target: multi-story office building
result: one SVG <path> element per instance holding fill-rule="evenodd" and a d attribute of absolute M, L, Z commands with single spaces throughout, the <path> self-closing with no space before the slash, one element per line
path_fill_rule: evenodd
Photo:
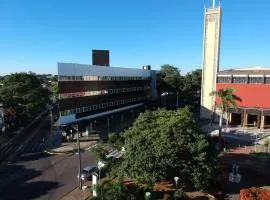
<path fill-rule="evenodd" d="M 89 65 L 66 63 L 58 63 L 58 69 L 59 103 L 60 115 L 59 119 L 60 125 L 63 125 L 75 123 L 86 120 L 93 120 L 100 117 L 109 116 L 112 114 L 117 113 L 143 106 L 146 103 L 156 99 L 156 72 L 148 69 L 148 70 L 125 68 Z"/>

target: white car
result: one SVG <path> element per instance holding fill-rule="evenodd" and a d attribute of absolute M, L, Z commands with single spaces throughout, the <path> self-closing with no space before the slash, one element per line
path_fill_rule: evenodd
<path fill-rule="evenodd" d="M 213 131 L 212 131 L 208 133 L 210 136 L 218 136 L 219 134 L 219 130 L 218 129 Z"/>

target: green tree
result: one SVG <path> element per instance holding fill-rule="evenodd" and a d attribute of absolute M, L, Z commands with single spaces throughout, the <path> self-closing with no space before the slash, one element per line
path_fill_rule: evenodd
<path fill-rule="evenodd" d="M 58 76 L 56 75 L 53 76 L 49 79 L 53 82 L 57 82 L 58 80 Z"/>
<path fill-rule="evenodd" d="M 114 147 L 119 150 L 121 150 L 121 147 L 125 146 L 124 145 L 124 138 L 123 133 L 110 133 L 108 136 L 108 142 Z"/>
<path fill-rule="evenodd" d="M 166 106 L 168 105 L 168 101 L 170 105 L 171 104 L 175 105 L 175 101 L 176 102 L 176 106 L 178 106 L 178 97 L 180 89 L 181 81 L 181 76 L 180 71 L 176 67 L 166 64 L 167 65 L 162 65 L 161 68 L 160 72 L 161 78 L 157 87 L 157 88 L 159 95 L 164 94 L 162 93 L 167 93 L 166 97 L 164 97 L 166 100 Z"/>
<path fill-rule="evenodd" d="M 179 102 L 180 106 L 184 107 L 185 106 L 189 106 L 192 110 L 193 111 L 198 112 L 200 107 L 200 103 L 201 83 L 201 69 L 198 69 L 186 74 L 185 76 L 181 76 L 179 69 L 173 66 L 169 65 L 162 65 L 160 71 L 161 79 L 157 88 L 160 95 L 161 94 L 167 92 L 175 95 L 179 95 Z M 173 103 L 175 102 L 174 100 Z"/>
<path fill-rule="evenodd" d="M 126 150 L 121 161 L 118 165 L 116 170 L 119 176 L 127 176 L 139 183 L 146 183 L 151 185 L 160 180 L 172 180 L 176 176 L 181 177 L 181 184 L 185 185 L 189 184 L 197 188 L 206 188 L 211 181 L 212 180 L 216 165 L 215 164 L 215 158 L 212 156 L 210 146 L 206 137 L 196 126 L 195 122 L 191 113 L 187 107 L 176 111 L 168 111 L 164 109 L 160 109 L 155 111 L 147 111 L 139 116 L 133 126 L 124 133 L 125 143 Z"/>
<path fill-rule="evenodd" d="M 162 65 L 161 68 L 160 72 L 162 81 L 163 81 L 163 87 L 161 87 L 162 92 L 174 92 L 179 90 L 180 83 L 181 79 L 181 77 L 179 69 L 173 66 L 166 64 L 164 65 Z"/>
<path fill-rule="evenodd" d="M 94 156 L 98 159 L 96 160 L 105 161 L 106 161 L 106 156 L 108 153 L 108 151 L 100 144 L 97 145 L 97 146 L 92 149 L 92 152 L 96 155 Z"/>
<path fill-rule="evenodd" d="M 180 87 L 181 93 L 181 104 L 184 106 L 188 105 L 193 111 L 199 111 L 200 106 L 201 86 L 201 75 L 202 77 L 201 69 L 197 69 L 189 73 L 182 77 L 182 83 Z"/>
<path fill-rule="evenodd" d="M 9 75 L 5 76 L 2 81 L 3 86 L 0 89 L 0 100 L 3 104 L 4 108 L 8 109 L 12 107 L 16 111 L 17 116 L 24 115 L 22 116 L 28 115 L 32 115 L 38 112 L 44 108 L 48 102 L 50 93 L 47 89 L 43 88 L 40 82 L 34 73 L 29 74 L 25 73 L 16 73 Z"/>
<path fill-rule="evenodd" d="M 59 90 L 59 88 L 57 84 L 55 83 L 54 82 L 51 86 L 51 90 L 54 97 L 56 100 L 58 98 Z"/>
<path fill-rule="evenodd" d="M 135 200 L 135 191 L 130 190 L 130 189 L 118 180 L 114 181 L 110 181 L 106 183 L 101 186 L 97 185 L 96 187 L 97 193 L 97 197 L 94 197 L 90 199 L 93 200 Z"/>
<path fill-rule="evenodd" d="M 234 89 L 232 88 L 225 88 L 215 91 L 211 92 L 210 95 L 217 96 L 220 98 L 221 102 L 218 106 L 219 106 L 221 110 L 221 114 L 219 120 L 219 138 L 221 138 L 222 123 L 223 119 L 224 113 L 227 113 L 227 121 L 228 119 L 228 112 L 229 108 L 236 108 L 237 106 L 236 100 L 237 101 L 242 101 L 241 98 L 234 94 Z M 228 121 L 227 122 L 228 124 Z"/>

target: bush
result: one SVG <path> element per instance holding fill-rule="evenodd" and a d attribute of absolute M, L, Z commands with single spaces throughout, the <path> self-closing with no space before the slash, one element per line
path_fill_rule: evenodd
<path fill-rule="evenodd" d="M 251 187 L 253 188 L 245 189 L 240 190 L 240 200 L 269 200 L 270 198 L 270 191 L 268 190 L 264 190 L 266 189 Z"/>
<path fill-rule="evenodd" d="M 113 145 L 113 146 L 119 150 L 120 150 L 123 145 L 124 147 L 124 140 L 123 133 L 110 133 L 108 136 L 108 142 Z"/>
<path fill-rule="evenodd" d="M 174 199 L 179 200 L 187 200 L 188 198 L 184 191 L 181 189 L 179 189 L 175 191 L 173 195 Z"/>
<path fill-rule="evenodd" d="M 102 161 L 106 160 L 106 156 L 108 153 L 109 152 L 100 145 L 98 145 L 92 149 L 92 151 L 95 155 L 98 160 L 102 160 Z"/>

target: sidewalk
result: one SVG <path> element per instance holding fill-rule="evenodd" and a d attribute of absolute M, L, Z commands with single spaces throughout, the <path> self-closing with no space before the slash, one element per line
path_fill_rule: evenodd
<path fill-rule="evenodd" d="M 88 199 L 92 194 L 91 183 L 92 182 L 88 181 L 83 184 L 83 185 L 88 187 L 83 191 L 84 190 L 79 190 L 79 188 L 77 187 L 69 193 L 65 195 L 65 196 L 60 199 L 63 200 L 83 200 Z"/>
<path fill-rule="evenodd" d="M 76 152 L 77 148 L 77 140 L 76 140 L 72 142 L 63 142 L 60 146 L 53 148 L 47 148 L 46 151 L 47 153 L 52 154 L 63 154 L 72 153 Z M 95 135 L 91 135 L 93 136 L 84 137 L 80 138 L 80 149 L 86 150 L 94 145 L 98 143 L 99 139 L 100 138 Z"/>

